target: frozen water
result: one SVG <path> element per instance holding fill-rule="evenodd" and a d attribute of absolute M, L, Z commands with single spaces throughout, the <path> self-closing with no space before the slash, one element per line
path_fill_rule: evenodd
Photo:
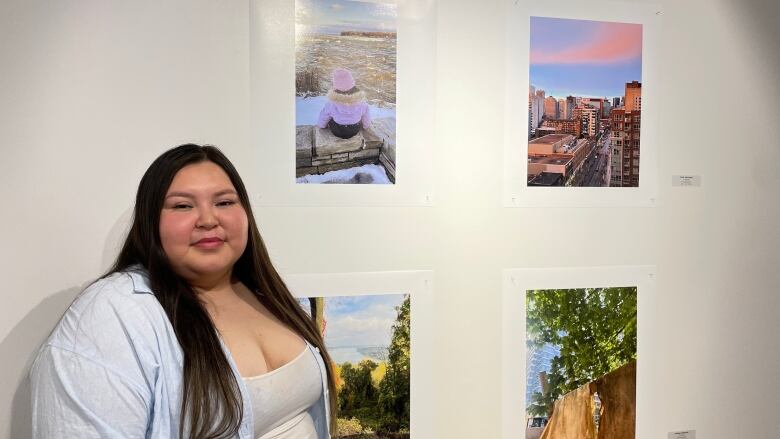
<path fill-rule="evenodd" d="M 367 38 L 363 36 L 322 35 L 296 35 L 296 95 L 300 96 L 309 94 L 324 95 L 331 86 L 331 74 L 334 69 L 340 67 L 352 71 L 357 87 L 365 92 L 369 103 L 384 103 L 387 107 L 396 103 L 396 37 L 376 38 Z"/>

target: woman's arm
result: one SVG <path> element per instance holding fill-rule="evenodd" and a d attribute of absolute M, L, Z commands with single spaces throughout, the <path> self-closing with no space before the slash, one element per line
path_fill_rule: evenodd
<path fill-rule="evenodd" d="M 109 437 L 124 438 L 144 438 L 148 427 L 152 397 L 148 387 L 141 382 L 134 382 L 139 378 L 125 375 L 129 370 L 116 370 L 98 361 L 59 347 L 48 345 L 41 350 L 31 370 L 33 438 L 105 438 Z"/>
<path fill-rule="evenodd" d="M 331 109 L 332 103 L 328 101 L 323 107 L 319 115 L 317 127 L 322 128 L 326 128 L 328 124 L 332 117 L 331 113 Z"/>
<path fill-rule="evenodd" d="M 154 396 L 159 374 L 159 359 L 154 321 L 140 304 L 155 299 L 150 295 L 135 293 L 131 279 L 128 275 L 117 274 L 96 282 L 86 289 L 67 310 L 38 354 L 30 371 L 31 386 L 33 438 L 145 438 L 155 404 Z"/>

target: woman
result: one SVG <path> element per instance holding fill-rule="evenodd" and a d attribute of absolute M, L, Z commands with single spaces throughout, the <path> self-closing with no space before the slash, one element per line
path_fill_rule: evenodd
<path fill-rule="evenodd" d="M 31 370 L 34 436 L 42 438 L 143 438 L 211 438 L 316 439 L 329 438 L 335 423 L 329 407 L 335 407 L 334 373 L 320 333 L 294 299 L 273 267 L 257 229 L 243 182 L 229 160 L 215 147 L 187 144 L 167 151 L 154 161 L 139 183 L 132 227 L 113 268 L 76 298 L 41 349 Z"/>

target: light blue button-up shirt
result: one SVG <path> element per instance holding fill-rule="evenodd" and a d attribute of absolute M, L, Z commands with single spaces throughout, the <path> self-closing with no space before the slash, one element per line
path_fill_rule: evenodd
<path fill-rule="evenodd" d="M 33 438 L 178 438 L 181 413 L 181 388 L 183 380 L 183 354 L 170 322 L 161 305 L 152 293 L 145 271 L 139 269 L 113 274 L 92 284 L 72 304 L 38 353 L 30 372 L 32 396 Z M 323 391 L 320 399 L 310 410 L 320 439 L 330 438 L 327 375 L 324 363 L 316 347 L 308 344 L 318 361 L 322 378 Z M 222 347 L 238 383 L 244 407 L 239 433 L 233 438 L 252 439 L 253 423 L 250 397 L 229 350 L 223 342 Z"/>

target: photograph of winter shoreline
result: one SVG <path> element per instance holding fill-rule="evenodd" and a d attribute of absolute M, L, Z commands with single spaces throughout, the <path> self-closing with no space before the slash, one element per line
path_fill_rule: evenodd
<path fill-rule="evenodd" d="M 320 0 L 295 0 L 296 140 L 296 182 L 312 184 L 391 184 L 395 183 L 396 151 L 395 141 L 396 125 L 396 4 L 373 1 L 338 0 L 325 2 Z"/>
<path fill-rule="evenodd" d="M 409 295 L 401 294 L 316 297 L 298 299 L 300 305 L 321 330 L 336 375 L 338 398 L 337 438 L 379 438 L 406 439 L 410 437 L 410 415 L 411 301 Z"/>

